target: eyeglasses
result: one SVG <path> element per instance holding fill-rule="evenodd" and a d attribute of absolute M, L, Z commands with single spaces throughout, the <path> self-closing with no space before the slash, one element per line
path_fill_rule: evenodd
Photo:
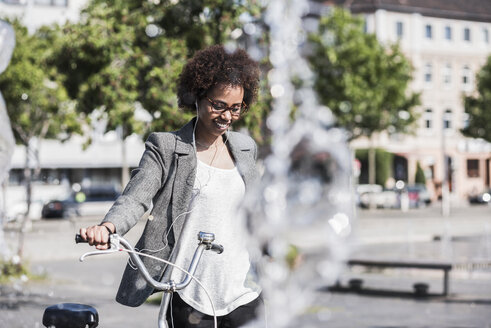
<path fill-rule="evenodd" d="M 206 98 L 210 103 L 214 112 L 219 113 L 223 113 L 228 110 L 229 110 L 232 115 L 234 116 L 238 116 L 242 113 L 246 111 L 247 107 L 243 100 L 241 105 L 235 105 L 228 107 L 225 103 L 221 102 L 217 102 L 207 97 Z"/>

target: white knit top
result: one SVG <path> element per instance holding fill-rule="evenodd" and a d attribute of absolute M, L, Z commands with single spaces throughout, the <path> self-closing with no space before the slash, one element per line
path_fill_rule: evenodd
<path fill-rule="evenodd" d="M 175 263 L 187 270 L 197 245 L 197 236 L 200 231 L 215 233 L 215 242 L 224 246 L 224 251 L 221 255 L 211 251 L 204 252 L 195 274 L 205 287 L 210 295 L 215 307 L 216 315 L 226 315 L 238 307 L 248 303 L 257 298 L 261 290 L 257 281 L 257 277 L 251 266 L 249 254 L 246 245 L 246 232 L 245 223 L 240 221 L 237 212 L 238 206 L 242 202 L 245 192 L 245 185 L 236 167 L 232 169 L 221 169 L 207 165 L 198 160 L 197 172 L 193 190 L 193 196 L 189 207 L 190 212 L 187 216 L 180 239 L 177 243 L 175 253 Z M 197 310 L 211 316 L 213 312 L 208 298 L 203 290 L 196 282 L 192 281 L 187 287 L 179 292 L 180 297 L 188 304 Z M 177 269 L 173 269 L 172 276 L 173 281 L 180 282 L 185 275 Z"/>

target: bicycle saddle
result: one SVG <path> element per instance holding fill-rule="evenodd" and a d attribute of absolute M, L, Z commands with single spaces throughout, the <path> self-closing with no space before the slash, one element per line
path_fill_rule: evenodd
<path fill-rule="evenodd" d="M 45 309 L 43 317 L 43 324 L 45 327 L 60 328 L 94 328 L 98 326 L 99 319 L 97 310 L 93 307 L 88 305 L 72 303 L 62 303 L 50 306 Z"/>

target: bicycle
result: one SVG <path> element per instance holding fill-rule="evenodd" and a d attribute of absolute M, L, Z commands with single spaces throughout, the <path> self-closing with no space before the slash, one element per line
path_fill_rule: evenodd
<path fill-rule="evenodd" d="M 84 254 L 80 257 L 81 263 L 87 257 L 97 255 L 109 254 L 123 251 L 127 252 L 133 262 L 147 283 L 152 286 L 155 290 L 164 292 L 161 299 L 158 320 L 158 328 L 168 328 L 166 316 L 168 306 L 172 293 L 185 288 L 193 279 L 203 288 L 200 281 L 193 277 L 202 255 L 205 250 L 212 250 L 219 254 L 223 252 L 223 246 L 212 242 L 214 242 L 215 237 L 213 233 L 199 232 L 198 237 L 199 242 L 192 259 L 187 270 L 165 260 L 157 258 L 151 255 L 135 251 L 131 244 L 124 238 L 116 234 L 111 234 L 109 240 L 110 248 L 106 250 L 91 251 Z M 43 326 L 50 328 L 94 328 L 98 326 L 99 320 L 99 316 L 97 310 L 93 307 L 88 305 L 75 303 L 63 303 L 52 305 L 46 308 L 43 315 Z M 141 260 L 139 255 L 151 257 L 183 271 L 186 275 L 182 281 L 177 283 L 172 280 L 160 282 L 152 278 L 147 269 Z M 217 328 L 217 320 L 213 303 L 206 290 L 204 289 L 210 301 L 213 311 L 214 323 L 214 327 Z M 75 243 L 86 243 L 78 233 L 75 237 Z"/>

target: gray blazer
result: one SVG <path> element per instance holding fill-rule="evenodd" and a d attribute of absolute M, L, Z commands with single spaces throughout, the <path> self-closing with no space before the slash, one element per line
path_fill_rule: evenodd
<path fill-rule="evenodd" d="M 114 224 L 118 234 L 123 235 L 130 230 L 145 213 L 153 206 L 142 235 L 135 246 L 139 249 L 154 250 L 161 250 L 151 254 L 164 259 L 169 259 L 172 250 L 181 233 L 185 218 L 178 220 L 172 224 L 177 216 L 187 211 L 192 194 L 192 190 L 196 174 L 197 158 L 193 143 L 193 131 L 195 118 L 178 131 L 174 132 L 152 133 L 148 138 L 145 144 L 145 151 L 142 157 L 138 168 L 132 171 L 131 178 L 123 193 L 115 202 L 102 222 L 110 222 Z M 227 132 L 227 146 L 231 153 L 247 188 L 257 179 L 257 172 L 255 166 L 257 151 L 256 145 L 252 138 L 236 132 Z M 136 270 L 127 265 L 116 298 L 118 302 L 124 305 L 135 307 L 141 305 L 151 294 L 153 290 L 145 281 Z M 142 257 L 143 261 L 154 279 L 159 280 L 163 277 L 166 265 L 162 263 L 147 257 Z M 168 238 L 168 246 L 162 250 L 166 242 L 165 238 L 169 229 Z"/>

